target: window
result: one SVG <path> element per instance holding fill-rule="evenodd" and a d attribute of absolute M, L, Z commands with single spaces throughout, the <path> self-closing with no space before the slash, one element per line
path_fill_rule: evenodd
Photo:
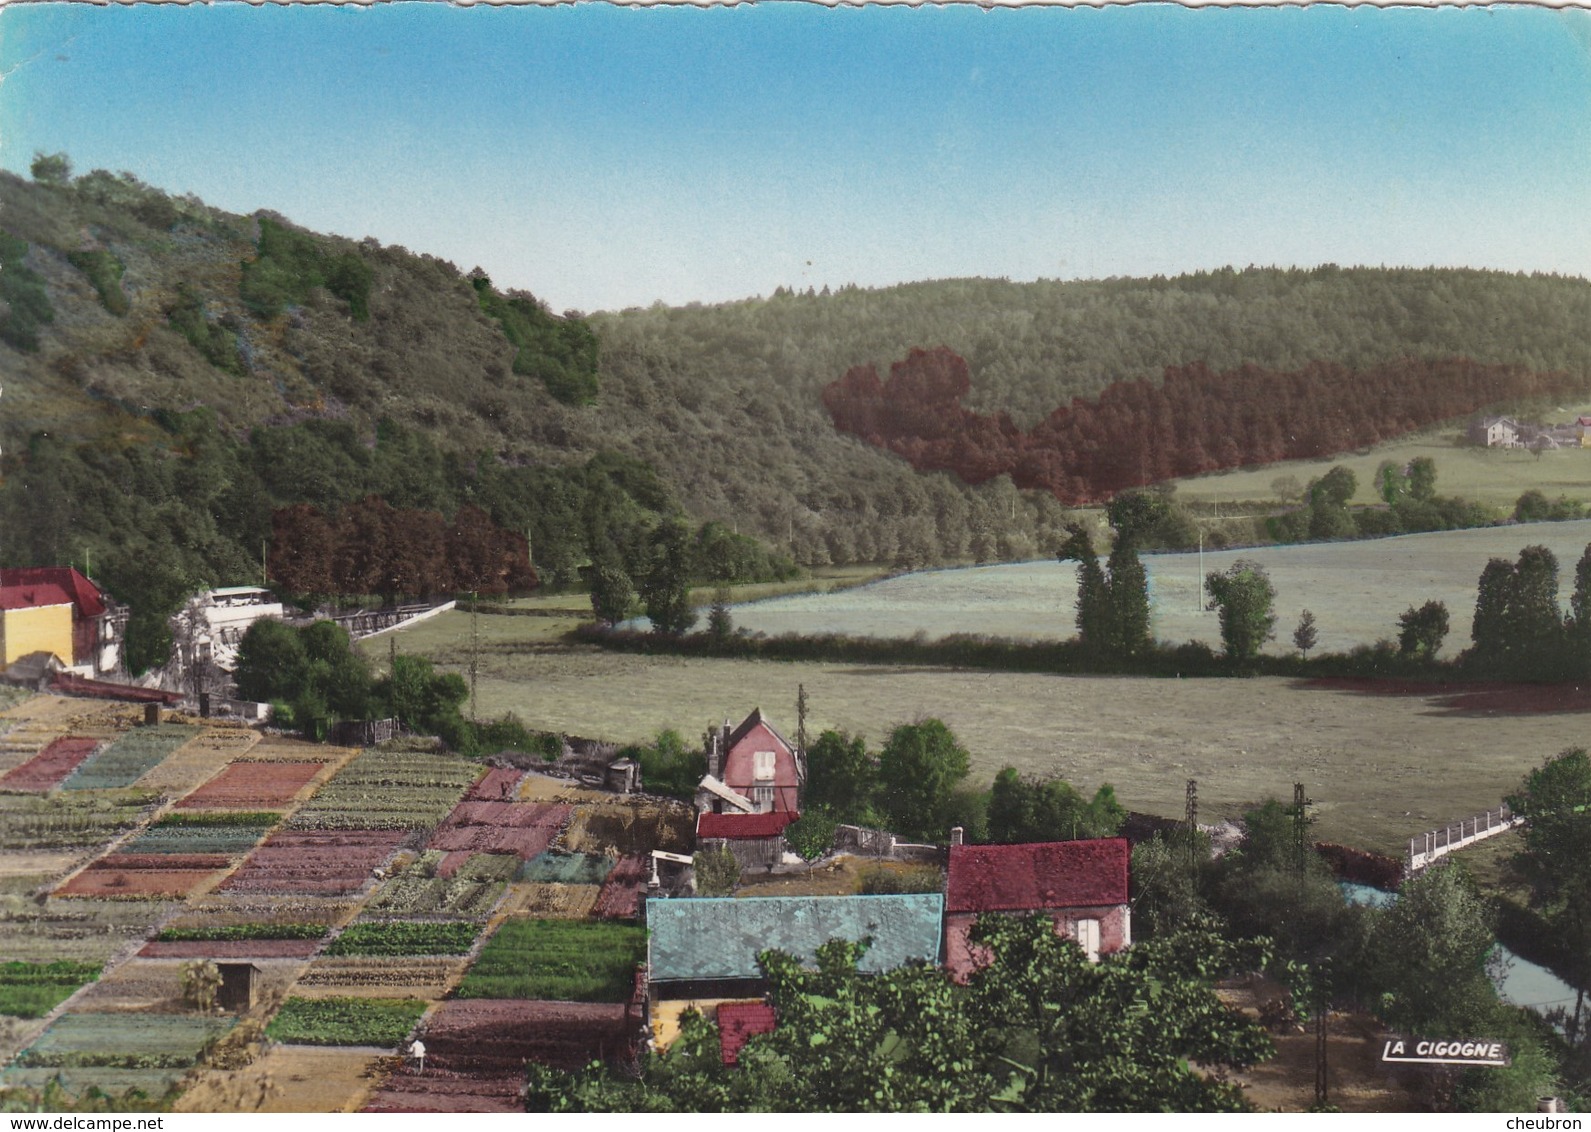
<path fill-rule="evenodd" d="M 751 799 L 757 808 L 757 812 L 768 812 L 772 810 L 774 799 L 774 788 L 770 786 L 752 788 Z"/>
<path fill-rule="evenodd" d="M 774 751 L 755 751 L 754 756 L 754 778 L 759 781 L 771 781 L 774 777 L 776 756 Z"/>

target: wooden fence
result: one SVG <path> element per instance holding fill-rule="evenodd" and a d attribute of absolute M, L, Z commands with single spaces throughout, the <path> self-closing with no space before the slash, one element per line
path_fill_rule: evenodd
<path fill-rule="evenodd" d="M 1412 874 L 1426 867 L 1447 854 L 1484 839 L 1507 831 L 1523 823 L 1525 819 L 1514 815 L 1505 804 L 1497 808 L 1453 824 L 1410 838 L 1406 869 Z"/>

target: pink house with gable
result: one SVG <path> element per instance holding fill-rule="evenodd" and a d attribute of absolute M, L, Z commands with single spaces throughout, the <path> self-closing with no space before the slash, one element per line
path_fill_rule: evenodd
<path fill-rule="evenodd" d="M 733 793 L 750 802 L 754 812 L 799 813 L 800 792 L 805 776 L 805 768 L 799 755 L 762 715 L 759 709 L 754 709 L 739 725 L 731 729 L 727 721 L 713 736 L 709 746 L 707 774 Z M 722 804 L 713 807 L 722 813 Z"/>

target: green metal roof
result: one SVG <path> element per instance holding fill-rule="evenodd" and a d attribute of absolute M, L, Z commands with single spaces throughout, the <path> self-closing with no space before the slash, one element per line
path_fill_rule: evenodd
<path fill-rule="evenodd" d="M 646 904 L 651 978 L 658 981 L 756 978 L 762 975 L 755 956 L 765 949 L 779 949 L 812 963 L 821 944 L 837 937 L 855 941 L 870 937 L 873 942 L 859 964 L 859 971 L 875 973 L 892 969 L 914 959 L 938 963 L 943 912 L 943 894 L 925 894 L 806 897 L 649 899 Z"/>

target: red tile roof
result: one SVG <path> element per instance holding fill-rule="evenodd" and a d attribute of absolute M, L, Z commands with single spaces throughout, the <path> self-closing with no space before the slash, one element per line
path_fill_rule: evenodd
<path fill-rule="evenodd" d="M 720 1034 L 721 1052 L 723 1063 L 730 1066 L 737 1064 L 739 1052 L 753 1035 L 772 1033 L 776 1026 L 776 1015 L 772 1006 L 761 1002 L 736 1002 L 720 1004 L 717 1008 L 717 1022 Z"/>
<path fill-rule="evenodd" d="M 951 846 L 949 859 L 946 912 L 1018 911 L 1127 904 L 1129 897 L 1130 842 L 1123 838 L 1008 845 Z"/>
<path fill-rule="evenodd" d="M 90 618 L 97 617 L 105 612 L 105 602 L 98 588 L 85 576 L 72 567 L 29 567 L 0 569 L 0 587 L 53 585 L 60 588 L 63 594 L 78 606 L 80 616 Z"/>
<path fill-rule="evenodd" d="M 763 813 L 743 814 L 720 814 L 705 812 L 698 816 L 697 838 L 733 839 L 737 840 L 770 838 L 780 836 L 786 827 L 800 816 L 796 812 L 776 811 Z"/>
<path fill-rule="evenodd" d="M 59 586 L 51 584 L 26 584 L 0 586 L 0 609 L 9 610 L 18 610 L 71 604 L 71 599 Z"/>

